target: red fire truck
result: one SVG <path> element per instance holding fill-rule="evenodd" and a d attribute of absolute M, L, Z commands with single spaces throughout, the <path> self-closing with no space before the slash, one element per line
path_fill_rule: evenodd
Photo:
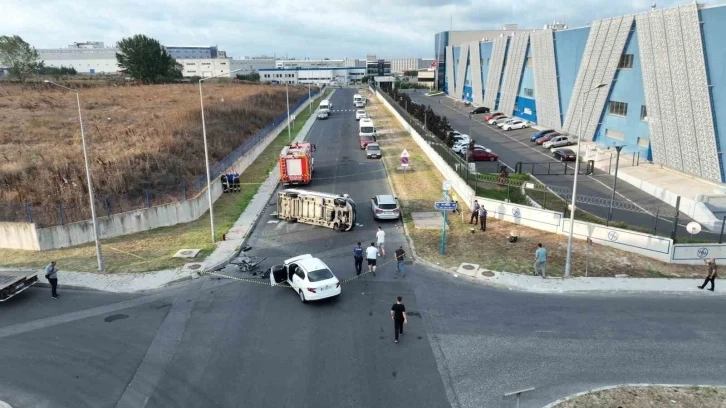
<path fill-rule="evenodd" d="M 280 180 L 284 185 L 295 184 L 309 184 L 312 180 L 312 174 L 314 170 L 314 162 L 313 153 L 315 150 L 315 145 L 310 143 L 303 142 L 303 143 L 296 142 L 283 148 L 280 155 Z"/>

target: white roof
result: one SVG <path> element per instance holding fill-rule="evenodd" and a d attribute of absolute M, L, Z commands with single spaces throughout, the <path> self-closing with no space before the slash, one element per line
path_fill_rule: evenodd
<path fill-rule="evenodd" d="M 292 258 L 285 261 L 285 265 L 295 263 L 302 268 L 307 271 L 311 271 L 323 269 L 329 269 L 325 263 L 321 260 L 312 256 L 311 254 L 307 254 Z"/>

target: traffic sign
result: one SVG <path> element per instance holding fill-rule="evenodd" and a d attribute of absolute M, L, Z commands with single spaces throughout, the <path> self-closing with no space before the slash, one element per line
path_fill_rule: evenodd
<path fill-rule="evenodd" d="M 409 153 L 404 149 L 400 156 L 400 162 L 402 167 L 407 167 L 409 164 Z"/>
<path fill-rule="evenodd" d="M 457 204 L 454 202 L 435 202 L 435 209 L 441 211 L 452 211 L 456 209 Z"/>
<path fill-rule="evenodd" d="M 442 184 L 442 189 L 445 191 L 450 191 L 452 186 L 452 185 L 451 181 L 447 180 L 444 180 Z"/>

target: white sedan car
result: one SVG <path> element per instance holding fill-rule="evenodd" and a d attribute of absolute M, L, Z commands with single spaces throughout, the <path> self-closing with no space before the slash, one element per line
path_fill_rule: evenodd
<path fill-rule="evenodd" d="M 543 143 L 543 147 L 547 149 L 568 146 L 575 143 L 567 136 L 557 136 L 548 141 Z"/>
<path fill-rule="evenodd" d="M 271 285 L 275 286 L 287 284 L 290 287 L 297 293 L 303 303 L 313 300 L 318 300 L 326 298 L 338 296 L 341 292 L 340 282 L 325 263 L 321 260 L 312 256 L 310 253 L 285 260 L 282 265 L 276 265 L 270 268 L 270 277 Z"/>
<path fill-rule="evenodd" d="M 514 119 L 498 125 L 500 127 L 504 130 L 507 131 L 517 129 L 523 129 L 529 126 L 527 121 L 522 120 L 518 119 Z"/>
<path fill-rule="evenodd" d="M 356 110 L 356 120 L 359 120 L 363 118 L 367 118 L 367 112 L 363 109 L 360 109 Z"/>
<path fill-rule="evenodd" d="M 488 124 L 491 125 L 498 125 L 499 123 L 503 123 L 511 119 L 510 117 L 506 116 L 500 116 L 489 120 Z"/>

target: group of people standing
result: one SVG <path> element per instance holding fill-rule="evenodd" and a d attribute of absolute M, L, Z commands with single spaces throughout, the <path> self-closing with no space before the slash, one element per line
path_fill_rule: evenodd
<path fill-rule="evenodd" d="M 354 261 L 355 263 L 356 275 L 361 275 L 364 256 L 368 266 L 368 272 L 376 276 L 377 262 L 378 257 L 385 257 L 385 231 L 379 226 L 376 235 L 376 241 L 371 243 L 369 247 L 363 249 L 361 242 L 357 242 L 353 250 Z M 404 262 L 406 255 L 402 245 L 395 251 L 396 265 L 396 272 L 405 278 Z M 398 276 L 394 276 L 396 279 Z"/>

